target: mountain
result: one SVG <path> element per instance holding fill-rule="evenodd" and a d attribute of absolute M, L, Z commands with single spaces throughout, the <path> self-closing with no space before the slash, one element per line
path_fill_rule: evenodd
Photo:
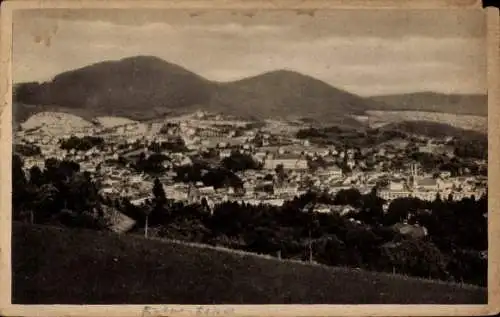
<path fill-rule="evenodd" d="M 317 79 L 290 70 L 279 70 L 266 73 L 260 75 L 221 85 L 212 100 L 212 104 L 216 104 L 240 112 L 245 112 L 249 115 L 257 113 L 259 117 L 272 118 L 293 118 L 304 117 L 332 121 L 356 121 L 347 117 L 346 115 L 361 114 L 366 110 L 375 106 L 371 100 L 362 98 L 331 86 Z"/>
<path fill-rule="evenodd" d="M 210 81 L 177 65 L 149 56 L 138 56 L 115 61 L 106 61 L 63 73 L 56 76 L 52 81 L 40 84 L 36 83 L 23 83 L 16 87 L 14 96 L 16 120 L 21 120 L 38 109 L 45 111 L 66 111 L 86 117 L 109 116 L 119 116 L 138 120 L 157 117 L 173 111 L 180 112 L 200 109 L 242 116 L 259 118 L 278 117 L 312 117 L 324 120 L 343 121 L 359 125 L 357 121 L 347 116 L 351 114 L 361 113 L 367 109 L 379 107 L 374 100 L 365 99 L 333 87 L 319 80 L 291 71 L 284 70 L 271 72 L 238 81 L 226 83 Z"/>
<path fill-rule="evenodd" d="M 377 96 L 371 97 L 380 108 L 376 109 L 374 108 L 369 110 L 386 110 L 390 111 L 401 110 L 405 110 L 438 112 L 465 115 L 487 116 L 488 112 L 487 95 L 473 94 L 444 94 L 432 92 L 419 92 L 413 93 L 394 95 Z"/>
<path fill-rule="evenodd" d="M 70 112 L 82 110 L 92 116 L 120 116 L 134 118 L 154 117 L 165 110 L 181 108 L 209 100 L 214 85 L 207 80 L 181 67 L 150 56 L 140 56 L 116 61 L 106 61 L 63 73 L 56 76 L 52 81 L 40 84 L 36 83 L 27 83 L 19 85 L 16 90 L 14 101 L 23 104 L 61 107 Z"/>

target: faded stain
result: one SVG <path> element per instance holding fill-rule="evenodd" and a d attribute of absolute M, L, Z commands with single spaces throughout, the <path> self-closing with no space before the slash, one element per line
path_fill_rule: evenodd
<path fill-rule="evenodd" d="M 255 14 L 254 12 L 246 12 L 248 13 L 243 13 L 243 15 L 247 17 L 252 18 L 256 15 Z"/>
<path fill-rule="evenodd" d="M 189 16 L 192 17 L 197 17 L 205 13 L 204 11 L 196 11 L 198 12 L 193 12 L 189 13 Z"/>
<path fill-rule="evenodd" d="M 39 32 L 34 34 L 33 35 L 33 41 L 37 44 L 42 44 L 48 47 L 50 47 L 51 44 L 54 36 L 58 33 L 59 29 L 59 27 L 57 23 L 50 28 L 48 29 L 36 30 Z"/>
<path fill-rule="evenodd" d="M 316 12 L 316 10 L 314 9 L 307 10 L 305 9 L 298 9 L 300 10 L 296 10 L 296 14 L 299 15 L 307 15 L 311 17 L 315 17 L 314 16 Z"/>

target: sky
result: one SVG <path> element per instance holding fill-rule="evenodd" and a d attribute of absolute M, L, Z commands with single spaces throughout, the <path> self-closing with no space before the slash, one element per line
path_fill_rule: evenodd
<path fill-rule="evenodd" d="M 480 10 L 327 10 L 306 14 L 281 10 L 271 11 L 208 11 L 204 12 L 171 10 L 95 10 L 46 9 L 17 11 L 14 16 L 13 29 L 13 83 L 32 81 L 47 81 L 59 73 L 106 60 L 114 60 L 137 55 L 153 55 L 186 68 L 208 79 L 218 81 L 231 81 L 278 69 L 294 70 L 324 81 L 333 86 L 364 96 L 426 91 L 449 93 L 486 93 L 486 29 L 484 13 Z"/>

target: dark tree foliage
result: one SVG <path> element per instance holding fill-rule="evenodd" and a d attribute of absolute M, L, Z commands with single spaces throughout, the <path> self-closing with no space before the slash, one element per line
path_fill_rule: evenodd
<path fill-rule="evenodd" d="M 223 167 L 234 172 L 242 171 L 251 169 L 256 170 L 261 168 L 263 166 L 256 161 L 250 155 L 238 152 L 233 152 L 230 156 L 223 159 L 221 163 Z"/>
<path fill-rule="evenodd" d="M 183 139 L 179 137 L 168 141 L 159 142 L 155 142 L 151 143 L 148 147 L 149 150 L 154 152 L 156 153 L 167 152 L 165 151 L 176 153 L 183 152 L 187 151 L 187 148 Z"/>
<path fill-rule="evenodd" d="M 44 223 L 58 223 L 66 226 L 102 229 L 103 227 L 100 211 L 100 199 L 97 186 L 86 172 L 81 172 L 79 164 L 68 160 L 60 161 L 56 159 L 50 158 L 45 161 L 45 167 L 43 171 L 35 166 L 30 169 L 28 182 L 22 169 L 22 162 L 19 157 L 13 156 L 13 214 L 14 220 L 43 224 Z"/>
<path fill-rule="evenodd" d="M 307 129 L 302 129 L 297 132 L 296 137 L 300 139 L 311 138 L 326 138 L 327 136 L 328 135 L 322 132 L 321 131 L 321 130 L 314 128 L 311 128 Z"/>
<path fill-rule="evenodd" d="M 163 173 L 167 170 L 163 164 L 166 160 L 170 159 L 165 155 L 157 153 L 153 153 L 153 154 L 146 158 L 145 153 L 141 152 L 136 162 L 132 163 L 132 167 L 137 171 L 155 175 Z"/>
<path fill-rule="evenodd" d="M 102 147 L 104 144 L 104 139 L 100 137 L 89 136 L 85 136 L 81 138 L 75 136 L 71 136 L 70 138 L 60 141 L 60 148 L 66 150 L 70 150 L 74 149 L 80 151 L 87 151 L 95 147 Z"/>
<path fill-rule="evenodd" d="M 204 175 L 202 176 L 201 181 L 207 186 L 213 186 L 215 189 L 227 187 L 231 187 L 237 189 L 243 189 L 243 181 L 235 174 L 229 170 L 222 168 L 214 168 L 209 171 Z"/>
<path fill-rule="evenodd" d="M 43 173 L 39 167 L 35 165 L 36 166 L 31 167 L 29 171 L 29 180 L 30 184 L 34 186 L 39 187 L 43 184 L 44 180 L 43 177 Z"/>
<path fill-rule="evenodd" d="M 350 128 L 342 128 L 335 126 L 330 127 L 300 129 L 295 136 L 300 139 L 308 139 L 319 144 L 331 144 L 341 148 L 358 148 L 377 145 L 387 141 L 400 138 L 403 139 L 407 139 L 408 137 L 406 133 L 393 129 L 386 129 L 382 128 L 378 129 L 368 129 L 364 131 L 360 131 Z"/>
<path fill-rule="evenodd" d="M 191 165 L 177 167 L 175 180 L 188 183 L 192 183 L 200 181 L 206 186 L 212 186 L 217 189 L 227 187 L 232 187 L 236 189 L 243 189 L 243 182 L 234 172 L 222 167 L 211 167 L 207 165 L 199 163 L 196 163 Z"/>
<path fill-rule="evenodd" d="M 166 202 L 166 194 L 164 190 L 163 186 L 158 178 L 155 178 L 153 185 L 153 197 L 155 201 L 155 202 L 162 203 Z"/>
<path fill-rule="evenodd" d="M 453 144 L 455 148 L 455 155 L 462 158 L 468 158 L 487 159 L 488 153 L 488 143 L 487 138 L 479 140 L 455 140 Z"/>
<path fill-rule="evenodd" d="M 41 150 L 39 146 L 32 144 L 15 144 L 14 147 L 14 152 L 19 154 L 25 157 L 41 155 Z"/>
<path fill-rule="evenodd" d="M 354 207 L 360 207 L 362 203 L 362 196 L 358 189 L 352 188 L 350 189 L 343 189 L 338 192 L 335 196 L 334 203 L 337 205 L 350 205 Z"/>
<path fill-rule="evenodd" d="M 12 160 L 12 201 L 14 214 L 14 218 L 18 212 L 20 212 L 28 200 L 27 182 L 26 176 L 23 169 L 24 163 L 21 157 L 17 155 L 13 155 Z"/>

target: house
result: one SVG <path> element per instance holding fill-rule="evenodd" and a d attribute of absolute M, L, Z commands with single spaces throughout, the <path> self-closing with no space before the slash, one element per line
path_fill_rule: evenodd
<path fill-rule="evenodd" d="M 232 152 L 232 151 L 228 149 L 225 149 L 219 152 L 219 156 L 221 159 L 226 158 L 231 156 Z"/>
<path fill-rule="evenodd" d="M 431 201 L 435 200 L 436 197 L 438 192 L 436 191 L 415 191 L 413 192 L 412 193 L 412 197 L 418 198 L 418 199 L 426 201 Z"/>
<path fill-rule="evenodd" d="M 402 180 L 393 180 L 392 182 L 391 180 L 388 186 L 388 190 L 391 191 L 397 192 L 398 191 L 404 191 L 405 187 L 405 182 Z"/>
<path fill-rule="evenodd" d="M 129 178 L 129 182 L 132 183 L 139 183 L 143 181 L 144 180 L 143 175 L 133 175 Z"/>
<path fill-rule="evenodd" d="M 130 201 L 131 204 L 135 206 L 139 206 L 141 205 L 147 200 L 153 198 L 150 196 L 145 196 L 143 197 L 137 198 L 133 200 Z"/>
<path fill-rule="evenodd" d="M 330 206 L 322 204 L 320 205 L 315 206 L 314 211 L 314 212 L 321 213 L 330 213 L 332 211 Z"/>
<path fill-rule="evenodd" d="M 444 171 L 440 172 L 439 176 L 442 178 L 450 178 L 451 176 L 451 172 L 449 171 Z"/>
<path fill-rule="evenodd" d="M 277 195 L 296 195 L 298 191 L 298 186 L 285 186 L 281 187 L 277 187 L 274 189 L 274 193 Z"/>
<path fill-rule="evenodd" d="M 435 191 L 439 189 L 438 183 L 437 180 L 429 177 L 425 178 L 417 179 L 415 182 L 415 187 L 419 189 L 424 190 Z"/>
<path fill-rule="evenodd" d="M 200 195 L 213 195 L 215 192 L 215 190 L 213 186 L 206 186 L 202 187 L 197 188 L 199 196 Z"/>
<path fill-rule="evenodd" d="M 332 178 L 339 178 L 343 176 L 343 174 L 342 169 L 341 169 L 336 166 L 329 166 L 329 167 L 322 169 L 320 169 L 315 173 L 319 176 L 326 176 Z"/>
<path fill-rule="evenodd" d="M 420 146 L 418 149 L 419 152 L 422 153 L 431 153 L 431 154 L 435 152 L 436 148 L 436 146 L 431 144 L 427 144 L 424 146 Z"/>
<path fill-rule="evenodd" d="M 190 158 L 186 156 L 182 157 L 178 163 L 181 166 L 191 165 L 192 163 L 192 162 L 191 158 Z"/>
<path fill-rule="evenodd" d="M 264 204 L 280 207 L 281 206 L 284 204 L 284 199 L 265 199 L 267 200 L 262 200 L 261 203 Z"/>
<path fill-rule="evenodd" d="M 412 196 L 412 192 L 406 191 L 398 191 L 384 190 L 380 190 L 378 194 L 380 198 L 387 200 L 393 200 L 399 198 L 411 197 Z"/>
<path fill-rule="evenodd" d="M 304 170 L 308 169 L 308 163 L 306 159 L 301 155 L 291 154 L 287 154 L 273 158 L 266 158 L 264 161 L 264 169 L 272 170 L 276 169 L 277 166 L 282 165 L 285 170 Z"/>
<path fill-rule="evenodd" d="M 440 189 L 446 190 L 447 189 L 453 189 L 454 187 L 454 182 L 453 182 L 449 179 L 437 179 L 436 181 L 439 188 Z"/>

